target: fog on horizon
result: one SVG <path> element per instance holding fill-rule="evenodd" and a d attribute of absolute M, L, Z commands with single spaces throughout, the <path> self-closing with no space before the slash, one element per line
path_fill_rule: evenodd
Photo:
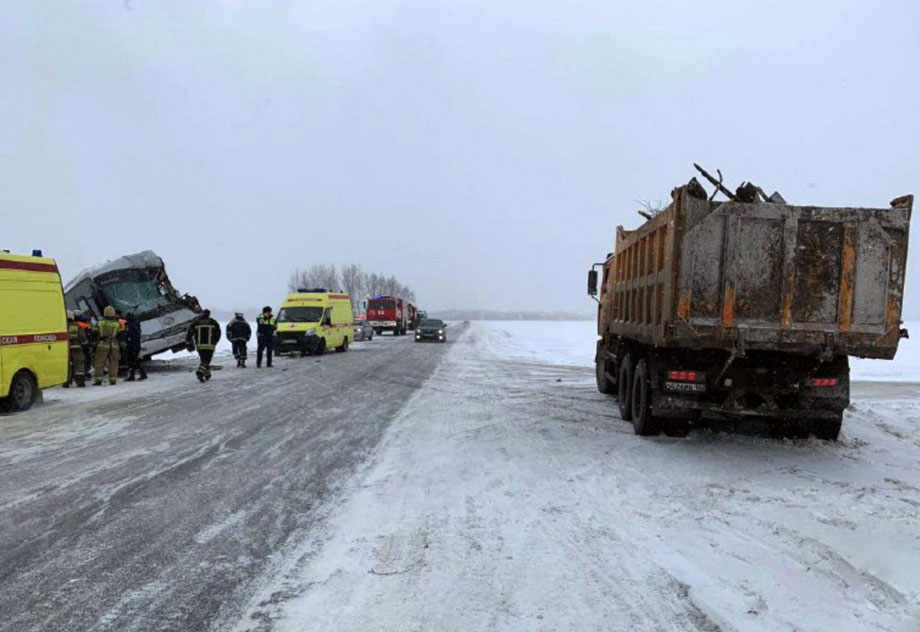
<path fill-rule="evenodd" d="M 670 190 L 695 175 L 692 162 L 723 171 L 730 188 L 748 179 L 794 203 L 885 207 L 894 196 L 920 192 L 920 4 L 910 1 L 766 2 L 648 3 L 484 1 L 201 2 L 125 0 L 117 2 L 5 3 L 0 29 L 0 247 L 23 253 L 37 247 L 58 260 L 65 282 L 83 267 L 149 248 L 163 257 L 175 286 L 219 310 L 279 303 L 293 268 L 318 263 L 362 263 L 367 270 L 395 275 L 414 289 L 421 307 L 590 312 L 594 306 L 585 295 L 585 270 L 612 249 L 615 226 L 637 227 L 640 202 L 667 201 Z M 920 241 L 916 227 L 911 238 L 904 316 L 920 319 Z"/>

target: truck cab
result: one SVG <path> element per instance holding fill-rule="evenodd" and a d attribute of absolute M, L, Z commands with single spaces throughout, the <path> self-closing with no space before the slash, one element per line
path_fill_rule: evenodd
<path fill-rule="evenodd" d="M 379 335 L 386 331 L 392 331 L 394 336 L 405 335 L 409 328 L 407 302 L 400 297 L 384 296 L 377 296 L 368 301 L 366 319 L 374 329 L 375 333 Z"/>

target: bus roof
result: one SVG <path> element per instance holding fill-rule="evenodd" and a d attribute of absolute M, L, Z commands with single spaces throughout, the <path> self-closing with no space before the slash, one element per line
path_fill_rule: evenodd
<path fill-rule="evenodd" d="M 126 255 L 112 260 L 86 268 L 77 274 L 64 288 L 66 292 L 86 277 L 95 277 L 110 272 L 130 268 L 144 269 L 147 268 L 159 268 L 164 267 L 163 260 L 151 250 L 147 250 L 139 253 Z"/>

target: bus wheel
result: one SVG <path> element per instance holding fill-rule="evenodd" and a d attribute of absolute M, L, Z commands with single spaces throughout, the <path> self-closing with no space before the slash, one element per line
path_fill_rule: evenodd
<path fill-rule="evenodd" d="M 347 352 L 349 344 L 349 340 L 346 336 L 343 340 L 343 344 L 336 348 L 336 352 L 340 352 L 342 353 Z"/>
<path fill-rule="evenodd" d="M 30 373 L 24 370 L 17 373 L 13 378 L 10 385 L 9 398 L 9 403 L 12 411 L 24 411 L 30 408 L 36 400 L 37 386 L 34 379 Z"/>
<path fill-rule="evenodd" d="M 632 389 L 633 365 L 632 354 L 627 353 L 622 359 L 619 364 L 617 386 L 618 384 L 618 402 L 621 419 L 625 421 L 631 421 L 632 417 Z"/>
<path fill-rule="evenodd" d="M 636 435 L 645 436 L 655 436 L 661 432 L 660 420 L 652 416 L 650 398 L 648 361 L 643 357 L 637 362 L 633 377 L 633 384 L 631 401 L 632 407 L 632 421 Z"/>

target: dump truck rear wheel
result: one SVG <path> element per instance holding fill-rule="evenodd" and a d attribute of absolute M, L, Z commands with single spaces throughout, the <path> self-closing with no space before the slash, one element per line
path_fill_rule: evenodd
<path fill-rule="evenodd" d="M 842 413 L 839 413 L 835 419 L 825 419 L 813 421 L 812 434 L 817 438 L 822 440 L 837 441 L 842 425 Z"/>
<path fill-rule="evenodd" d="M 643 357 L 637 363 L 634 371 L 631 401 L 632 407 L 632 421 L 635 434 L 642 436 L 655 436 L 661 432 L 661 422 L 651 414 L 651 401 L 648 380 L 648 361 Z"/>
<path fill-rule="evenodd" d="M 606 351 L 601 341 L 597 343 L 596 364 L 596 380 L 598 391 L 604 394 L 614 394 L 614 384 L 607 378 L 606 371 Z"/>
<path fill-rule="evenodd" d="M 625 421 L 631 421 L 633 412 L 632 403 L 632 379 L 634 366 L 631 354 L 627 353 L 620 362 L 618 370 L 618 403 L 621 419 Z"/>

